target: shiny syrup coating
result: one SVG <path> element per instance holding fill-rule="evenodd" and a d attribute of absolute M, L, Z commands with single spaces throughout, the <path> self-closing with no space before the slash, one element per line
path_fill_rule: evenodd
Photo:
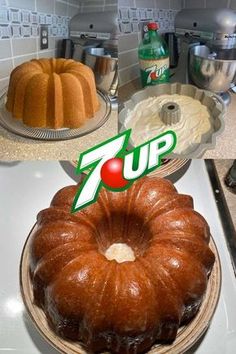
<path fill-rule="evenodd" d="M 30 269 L 34 293 L 35 301 L 45 311 L 48 321 L 57 334 L 68 339 L 82 341 L 91 352 L 109 351 L 116 353 L 136 354 L 146 351 L 156 342 L 172 342 L 175 338 L 180 325 L 192 319 L 199 309 L 207 284 L 207 280 L 213 266 L 215 257 L 208 245 L 210 237 L 210 229 L 204 218 L 193 209 L 193 202 L 190 196 L 178 194 L 171 182 L 157 177 L 144 177 L 133 184 L 128 190 L 118 193 L 102 189 L 97 202 L 72 215 L 71 208 L 78 186 L 71 186 L 61 189 L 54 197 L 49 208 L 41 211 L 37 218 L 37 226 L 32 236 Z M 107 249 L 114 243 L 125 243 L 132 248 L 136 260 L 118 263 L 114 260 L 109 261 L 104 255 Z"/>

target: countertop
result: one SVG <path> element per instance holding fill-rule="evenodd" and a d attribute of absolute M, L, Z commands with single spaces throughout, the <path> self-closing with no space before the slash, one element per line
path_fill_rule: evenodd
<path fill-rule="evenodd" d="M 9 132 L 0 126 L 0 160 L 52 160 L 77 160 L 79 154 L 84 151 L 108 139 L 117 134 L 117 110 L 113 109 L 107 121 L 102 127 L 89 134 L 79 138 L 64 141 L 52 142 L 46 142 L 30 139 L 25 139 Z"/>
<path fill-rule="evenodd" d="M 216 138 L 216 148 L 213 150 L 207 150 L 201 158 L 220 159 L 231 158 L 235 158 L 236 154 L 236 140 L 235 136 L 236 126 L 236 94 L 231 93 L 231 104 L 227 107 L 227 111 L 225 117 L 225 129 L 221 135 Z M 119 88 L 119 102 L 121 103 L 129 100 L 132 95 L 136 92 L 141 89 L 140 79 L 135 79 L 135 80 Z"/>
<path fill-rule="evenodd" d="M 220 181 L 221 185 L 227 204 L 235 229 L 236 231 L 236 194 L 235 194 L 228 189 L 225 184 L 224 181 L 226 175 L 233 163 L 233 159 L 216 159 L 218 160 L 214 160 L 215 167 Z M 236 158 L 236 153 L 235 156 Z"/>

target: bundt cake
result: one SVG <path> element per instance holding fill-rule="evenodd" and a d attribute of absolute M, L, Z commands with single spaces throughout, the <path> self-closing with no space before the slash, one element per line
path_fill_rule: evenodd
<path fill-rule="evenodd" d="M 191 196 L 178 194 L 172 183 L 164 179 L 153 177 L 145 177 L 135 182 L 128 190 L 119 193 L 101 189 L 97 202 L 71 215 L 71 208 L 78 186 L 69 186 L 59 190 L 52 200 L 50 208 L 38 212 L 36 227 L 31 235 L 30 252 L 30 271 L 35 301 L 44 311 L 51 327 L 61 336 L 75 341 L 79 340 L 86 344 L 89 351 L 96 352 L 108 350 L 114 353 L 139 353 L 148 350 L 154 342 L 170 342 L 175 339 L 179 326 L 189 321 L 197 312 L 201 304 L 207 285 L 208 278 L 214 263 L 214 255 L 208 246 L 210 235 L 209 226 L 203 217 L 193 209 L 193 202 Z"/>
<path fill-rule="evenodd" d="M 14 69 L 11 74 L 6 105 L 7 110 L 12 113 L 13 117 L 19 119 L 25 124 L 32 127 L 44 127 L 56 129 L 61 128 L 77 128 L 81 126 L 99 110 L 99 103 L 96 90 L 94 75 L 91 69 L 87 66 L 74 60 L 60 59 L 45 59 L 35 60 L 36 59 L 24 63 Z"/>

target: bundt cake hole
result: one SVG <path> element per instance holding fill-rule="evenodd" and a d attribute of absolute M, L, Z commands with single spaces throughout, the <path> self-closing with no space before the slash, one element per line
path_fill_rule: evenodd
<path fill-rule="evenodd" d="M 96 227 L 97 231 L 97 235 L 96 239 L 99 252 L 105 256 L 109 260 L 115 260 L 119 263 L 127 261 L 134 261 L 138 257 L 143 255 L 148 248 L 153 237 L 148 225 L 144 225 L 144 219 L 135 213 L 127 215 L 125 212 L 120 213 L 112 212 L 109 218 L 105 217 L 101 218 L 97 223 Z"/>
<path fill-rule="evenodd" d="M 114 243 L 106 250 L 105 255 L 105 257 L 109 260 L 114 260 L 118 263 L 120 263 L 128 261 L 134 261 L 135 259 L 135 255 L 133 249 L 125 243 Z"/>

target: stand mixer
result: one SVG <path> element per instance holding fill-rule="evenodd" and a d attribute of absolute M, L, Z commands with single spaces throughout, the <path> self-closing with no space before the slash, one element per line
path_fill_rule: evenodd
<path fill-rule="evenodd" d="M 118 36 L 117 15 L 117 11 L 108 11 L 106 12 L 98 12 L 80 13 L 74 16 L 70 21 L 70 38 L 64 41 L 63 51 L 62 56 L 66 58 L 72 58 L 75 60 L 80 61 L 89 66 L 94 71 L 97 88 L 109 96 L 113 103 L 117 101 L 118 87 Z"/>
<path fill-rule="evenodd" d="M 175 24 L 176 35 L 179 39 L 180 43 L 180 54 L 178 66 L 173 77 L 175 82 L 188 83 L 192 83 L 201 88 L 212 91 L 220 95 L 226 104 L 230 104 L 230 94 L 227 92 L 236 81 L 236 13 L 228 9 L 183 9 L 176 15 Z"/>

